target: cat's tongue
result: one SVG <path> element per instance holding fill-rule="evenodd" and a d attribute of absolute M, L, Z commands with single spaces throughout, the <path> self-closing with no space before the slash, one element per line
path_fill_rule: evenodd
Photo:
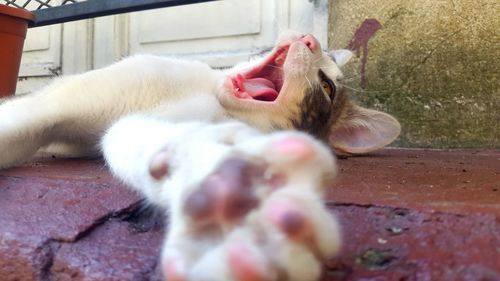
<path fill-rule="evenodd" d="M 243 88 L 246 93 L 254 99 L 264 101 L 274 101 L 278 97 L 278 93 L 275 88 L 275 85 L 270 80 L 263 78 L 253 78 L 249 79 L 243 79 L 242 82 Z"/>

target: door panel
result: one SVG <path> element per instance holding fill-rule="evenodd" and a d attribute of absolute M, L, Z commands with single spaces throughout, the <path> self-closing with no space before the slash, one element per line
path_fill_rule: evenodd
<path fill-rule="evenodd" d="M 126 56 L 139 53 L 144 53 L 173 56 L 202 60 L 215 67 L 228 67 L 245 60 L 264 49 L 272 47 L 280 31 L 292 28 L 305 33 L 313 32 L 325 47 L 328 31 L 327 0 L 223 0 L 212 2 L 167 8 L 117 15 L 30 29 L 25 44 L 17 92 L 28 92 L 46 82 L 47 78 L 61 74 L 73 74 L 108 65 Z"/>
<path fill-rule="evenodd" d="M 231 36 L 256 34 L 260 32 L 261 28 L 261 0 L 234 0 L 232 1 L 223 1 L 175 7 L 150 11 L 132 16 L 132 24 L 137 30 L 137 43 L 142 44 L 160 43 Z"/>

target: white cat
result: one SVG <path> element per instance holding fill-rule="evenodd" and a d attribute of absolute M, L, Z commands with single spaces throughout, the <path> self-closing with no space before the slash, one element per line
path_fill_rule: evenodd
<path fill-rule="evenodd" d="M 170 281 L 191 280 L 316 280 L 320 273 L 320 261 L 338 250 L 340 238 L 337 223 L 321 204 L 322 192 L 331 182 L 335 173 L 334 159 L 326 145 L 301 132 L 286 132 L 263 135 L 261 133 L 290 129 L 305 131 L 342 153 L 363 153 L 383 147 L 394 140 L 400 132 L 400 124 L 391 115 L 357 106 L 349 101 L 341 85 L 342 74 L 339 68 L 353 55 L 347 50 L 324 53 L 314 36 L 288 32 L 281 35 L 275 48 L 264 58 L 241 64 L 226 71 L 212 69 L 203 63 L 151 56 L 134 56 L 105 68 L 74 76 L 62 77 L 37 93 L 4 101 L 0 105 L 0 168 L 9 167 L 27 160 L 40 149 L 68 157 L 100 155 L 101 150 L 114 173 L 154 203 L 167 209 L 170 214 L 170 226 L 162 257 L 162 266 Z"/>

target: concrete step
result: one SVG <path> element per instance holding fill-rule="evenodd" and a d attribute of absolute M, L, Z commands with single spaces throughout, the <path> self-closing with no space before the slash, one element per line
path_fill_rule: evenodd
<path fill-rule="evenodd" d="M 344 244 L 341 254 L 325 263 L 324 280 L 500 280 L 500 151 L 445 151 L 388 149 L 369 156 L 347 158 L 338 160 L 340 173 L 337 182 L 329 191 L 326 204 L 342 224 Z M 164 228 L 162 215 L 146 207 L 137 196 L 111 177 L 101 160 L 78 160 L 43 159 L 21 167 L 0 171 L 0 280 L 162 280 L 157 264 Z"/>

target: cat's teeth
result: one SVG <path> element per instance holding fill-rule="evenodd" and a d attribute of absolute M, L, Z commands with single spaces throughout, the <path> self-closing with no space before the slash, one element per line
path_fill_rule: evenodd
<path fill-rule="evenodd" d="M 275 58 L 274 63 L 278 66 L 282 66 L 284 63 L 286 59 L 288 50 L 287 49 L 283 49 L 279 51 L 279 55 Z"/>
<path fill-rule="evenodd" d="M 276 61 L 274 61 L 277 66 L 282 66 L 284 63 L 286 56 L 286 54 L 283 54 L 279 56 L 274 60 Z"/>

